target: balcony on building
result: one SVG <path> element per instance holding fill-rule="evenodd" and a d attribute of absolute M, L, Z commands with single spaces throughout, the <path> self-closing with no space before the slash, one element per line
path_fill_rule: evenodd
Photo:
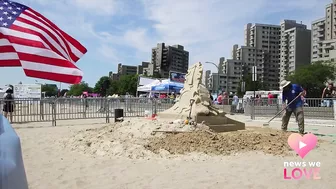
<path fill-rule="evenodd" d="M 324 22 L 320 22 L 316 24 L 317 26 L 321 27 L 325 25 L 325 23 Z"/>
<path fill-rule="evenodd" d="M 334 48 L 334 46 L 330 45 L 325 45 L 324 48 L 326 50 L 333 50 Z"/>
<path fill-rule="evenodd" d="M 318 29 L 317 27 L 317 31 L 320 32 L 324 32 L 324 28 L 319 27 Z"/>

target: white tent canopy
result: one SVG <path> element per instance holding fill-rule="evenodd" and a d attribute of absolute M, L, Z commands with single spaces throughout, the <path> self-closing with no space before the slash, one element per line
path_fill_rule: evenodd
<path fill-rule="evenodd" d="M 150 83 L 146 85 L 138 87 L 137 90 L 137 91 L 144 92 L 150 92 L 152 87 L 161 83 L 160 80 L 155 80 Z"/>

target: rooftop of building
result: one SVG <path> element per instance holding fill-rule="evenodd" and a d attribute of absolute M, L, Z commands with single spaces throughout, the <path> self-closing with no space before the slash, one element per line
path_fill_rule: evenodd
<path fill-rule="evenodd" d="M 310 31 L 308 32 L 312 31 L 310 29 L 295 27 L 288 29 L 283 32 L 287 33 L 285 32 L 291 32 L 296 30 L 299 31 L 308 31 L 306 32 Z"/>
<path fill-rule="evenodd" d="M 225 63 L 234 62 L 242 62 L 242 60 L 232 59 L 227 59 L 223 62 Z"/>
<path fill-rule="evenodd" d="M 259 26 L 260 26 L 263 27 L 261 26 L 267 27 L 271 27 L 280 28 L 280 25 L 270 24 L 268 24 L 256 23 L 252 25 L 252 27 Z"/>
<path fill-rule="evenodd" d="M 245 48 L 246 49 L 255 49 L 255 47 L 247 46 L 241 46 L 236 50 L 243 49 Z"/>
<path fill-rule="evenodd" d="M 321 18 L 320 18 L 311 22 L 313 23 L 311 24 L 315 24 L 320 22 L 325 21 L 325 17 Z"/>

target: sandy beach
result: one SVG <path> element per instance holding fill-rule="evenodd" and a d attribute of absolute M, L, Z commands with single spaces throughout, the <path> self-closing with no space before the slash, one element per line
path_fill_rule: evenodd
<path fill-rule="evenodd" d="M 249 128 L 244 131 L 212 135 L 203 131 L 206 127 L 200 126 L 196 128 L 197 132 L 174 134 L 153 133 L 154 129 L 191 131 L 196 129 L 191 126 L 183 127 L 176 124 L 170 124 L 164 120 L 153 121 L 142 118 L 128 118 L 122 123 L 116 123 L 107 124 L 86 120 L 65 121 L 52 128 L 49 123 L 30 123 L 23 125 L 13 125 L 21 139 L 24 160 L 29 184 L 31 189 L 115 189 L 166 189 L 243 188 L 316 188 L 332 189 L 336 184 L 336 167 L 335 158 L 336 145 L 328 141 L 319 141 L 318 147 L 309 153 L 303 160 L 292 152 L 286 143 L 287 135 L 277 130 Z M 317 161 L 321 162 L 320 180 L 283 180 L 284 161 Z"/>

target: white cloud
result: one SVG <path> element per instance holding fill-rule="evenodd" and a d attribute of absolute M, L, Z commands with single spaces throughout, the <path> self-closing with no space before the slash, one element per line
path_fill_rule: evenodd
<path fill-rule="evenodd" d="M 35 4 L 52 7 L 53 8 L 48 10 L 48 11 L 57 10 L 68 10 L 72 9 L 71 13 L 72 12 L 75 12 L 79 10 L 89 15 L 111 16 L 123 10 L 124 6 L 124 2 L 121 0 L 29 0 L 23 1 L 25 0 L 21 1 L 25 4 L 29 6 Z M 70 14 L 65 15 L 68 16 L 72 14 Z"/>
<path fill-rule="evenodd" d="M 171 0 L 167 1 L 157 0 L 143 0 L 133 1 L 110 0 L 26 0 L 29 2 L 33 2 L 45 7 L 39 10 L 70 34 L 79 39 L 95 41 L 95 46 L 88 46 L 89 51 L 99 49 L 99 53 L 109 61 L 111 59 L 121 61 L 120 58 L 125 59 L 129 56 L 139 57 L 138 62 L 149 59 L 151 48 L 161 41 L 171 45 L 176 44 L 184 45 L 186 50 L 190 51 L 190 63 L 192 64 L 198 61 L 204 62 L 207 61 L 218 62 L 219 57 L 225 56 L 226 58 L 230 58 L 232 44 L 237 44 L 242 45 L 244 38 L 244 25 L 249 22 L 254 23 L 267 22 L 273 14 L 286 11 L 289 12 L 295 12 L 300 11 L 304 13 L 293 18 L 287 18 L 285 13 L 278 21 L 279 24 L 282 19 L 294 19 L 301 21 L 309 26 L 311 21 L 323 16 L 324 8 L 326 4 L 332 2 L 328 0 L 285 0 L 281 1 L 273 0 L 239 0 L 235 1 L 223 0 Z M 152 22 L 150 26 L 143 25 L 141 27 L 125 16 L 125 22 L 117 26 L 109 26 L 124 32 L 114 33 L 109 29 L 100 30 L 97 25 L 106 19 L 123 16 L 129 13 L 141 15 Z M 134 48 L 137 51 L 133 54 L 126 53 L 119 49 L 114 47 L 115 45 Z M 134 4 L 140 1 L 144 10 L 136 9 Z M 52 7 L 46 10 L 45 6 Z M 134 23 L 135 27 L 130 29 Z M 204 66 L 207 68 L 212 66 Z"/>
<path fill-rule="evenodd" d="M 110 16 L 122 10 L 123 4 L 121 0 L 75 0 L 71 1 L 73 5 L 79 8 L 79 9 L 88 11 L 91 14 L 103 15 Z"/>
<path fill-rule="evenodd" d="M 146 29 L 142 28 L 137 28 L 135 29 L 126 31 L 123 37 L 123 40 L 132 47 L 142 52 L 150 53 L 151 51 L 151 46 L 154 45 L 155 42 L 149 37 Z"/>
<path fill-rule="evenodd" d="M 287 0 L 280 1 L 272 0 L 256 0 L 252 1 L 248 0 L 231 1 L 227 0 L 210 0 L 206 1 L 200 0 L 185 0 L 181 1 L 177 0 L 164 1 L 158 0 L 142 0 L 145 8 L 147 18 L 155 22 L 153 27 L 160 35 L 160 40 L 170 44 L 178 43 L 184 45 L 190 53 L 190 63 L 192 64 L 198 61 L 204 62 L 209 61 L 218 62 L 219 57 L 223 56 L 230 57 L 232 45 L 236 44 L 243 45 L 244 35 L 244 25 L 248 23 L 259 23 L 263 20 L 268 20 L 272 13 L 276 13 L 286 11 L 306 11 L 305 15 L 299 15 L 295 18 L 286 18 L 286 15 L 276 23 L 269 24 L 279 24 L 282 19 L 296 19 L 303 22 L 309 26 L 312 20 L 317 19 L 319 15 L 323 15 L 324 7 L 330 0 L 295 0 L 297 1 Z M 210 66 L 204 66 L 207 68 L 213 68 Z"/>
<path fill-rule="evenodd" d="M 156 22 L 154 27 L 162 36 L 162 40 L 167 41 L 170 43 L 180 43 L 186 45 L 190 45 L 211 40 L 216 40 L 220 39 L 224 36 L 234 32 L 228 28 L 230 23 L 254 13 L 265 0 L 255 0 L 251 6 L 246 6 L 246 0 L 232 1 L 228 4 L 223 3 L 223 1 L 212 0 L 208 1 L 201 1 L 187 0 L 180 2 L 176 0 L 166 1 L 163 2 L 159 0 L 144 0 L 146 10 L 148 18 Z"/>
<path fill-rule="evenodd" d="M 112 63 L 121 62 L 121 61 L 116 54 L 116 50 L 110 46 L 106 45 L 107 44 L 102 44 L 98 49 L 97 47 L 97 52 L 101 55 L 110 60 Z"/>

